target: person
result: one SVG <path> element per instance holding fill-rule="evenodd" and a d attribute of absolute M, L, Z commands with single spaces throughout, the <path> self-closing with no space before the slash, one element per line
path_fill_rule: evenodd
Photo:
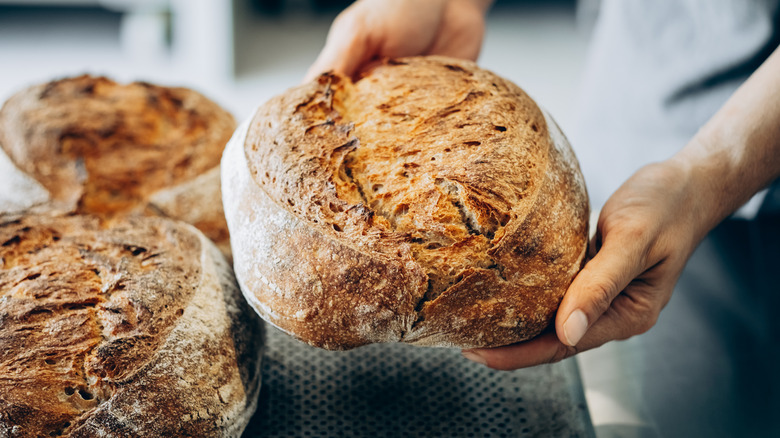
<path fill-rule="evenodd" d="M 623 340 L 650 330 L 670 298 L 686 262 L 707 233 L 780 175 L 780 49 L 772 52 L 680 150 L 668 159 L 646 165 L 629 177 L 608 199 L 601 210 L 589 260 L 567 290 L 556 316 L 554 330 L 529 341 L 499 348 L 465 350 L 463 356 L 496 369 L 509 370 L 557 361 L 615 340 Z M 307 80 L 329 69 L 352 77 L 382 58 L 421 55 L 440 55 L 477 60 L 485 31 L 485 17 L 492 0 L 358 0 L 342 12 L 333 22 L 324 47 L 307 74 Z"/>

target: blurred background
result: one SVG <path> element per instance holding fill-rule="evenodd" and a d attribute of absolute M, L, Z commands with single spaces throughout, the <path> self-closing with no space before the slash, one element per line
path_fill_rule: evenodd
<path fill-rule="evenodd" d="M 4 100 L 14 92 L 29 85 L 59 77 L 84 73 L 103 74 L 122 81 L 143 80 L 169 85 L 191 86 L 204 93 L 232 111 L 239 120 L 247 117 L 251 110 L 272 96 L 299 82 L 323 45 L 330 23 L 339 11 L 350 3 L 345 0 L 0 0 L 0 99 Z M 585 55 L 586 37 L 576 27 L 575 2 L 571 0 L 538 1 L 522 0 L 499 0 L 491 13 L 484 51 L 481 58 L 482 65 L 520 84 L 555 115 L 565 130 Z"/>
<path fill-rule="evenodd" d="M 0 0 L 0 102 L 26 86 L 61 77 L 86 73 L 106 75 L 118 81 L 143 80 L 160 84 L 194 87 L 230 110 L 240 122 L 251 115 L 253 109 L 270 97 L 298 84 L 322 47 L 331 21 L 350 1 L 335 0 Z M 725 326 L 755 319 L 748 311 L 733 323 L 728 312 L 741 309 L 744 301 L 734 301 L 732 292 L 750 294 L 754 269 L 742 255 L 746 239 L 739 237 L 739 250 L 707 240 L 692 259 L 668 308 L 652 332 L 625 342 L 615 342 L 578 356 L 592 419 L 599 437 L 700 436 L 740 436 L 748 423 L 757 431 L 766 427 L 750 419 L 767 409 L 767 394 L 760 386 L 769 362 L 753 362 L 750 355 L 735 361 L 743 338 L 730 338 Z M 585 70 L 590 34 L 598 12 L 599 0 L 498 0 L 489 15 L 486 38 L 479 64 L 519 84 L 557 119 L 565 133 L 575 131 L 581 79 Z M 580 159 L 596 206 L 652 152 L 658 160 L 679 148 L 688 137 L 662 142 L 655 131 L 641 135 L 627 132 L 613 140 L 617 152 L 626 138 L 635 143 L 625 157 L 605 150 L 599 137 L 589 143 L 574 137 L 573 146 Z M 716 314 L 723 332 L 713 332 L 702 322 L 707 312 Z M 608 180 L 601 191 L 594 182 L 601 177 Z M 612 130 L 598 124 L 596 128 L 609 134 Z M 733 241 L 733 229 L 725 233 Z"/>

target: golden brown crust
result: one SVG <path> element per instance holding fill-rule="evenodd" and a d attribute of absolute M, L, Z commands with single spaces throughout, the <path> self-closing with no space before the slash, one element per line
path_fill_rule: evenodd
<path fill-rule="evenodd" d="M 64 435 L 71 436 L 238 436 L 252 413 L 258 388 L 262 332 L 253 311 L 241 300 L 228 265 L 211 243 L 192 227 L 157 218 L 136 218 L 107 225 L 90 216 L 46 214 L 20 216 L 0 215 L 0 411 L 0 436 L 23 437 Z"/>
<path fill-rule="evenodd" d="M 371 342 L 400 341 L 436 346 L 485 347 L 503 345 L 534 337 L 549 323 L 562 296 L 583 261 L 587 239 L 587 196 L 577 164 L 564 137 L 529 97 L 515 85 L 466 61 L 432 57 L 390 60 L 356 82 L 331 73 L 273 99 L 257 110 L 240 153 L 228 147 L 223 160 L 223 186 L 228 222 L 233 233 L 237 275 L 245 294 L 266 319 L 310 344 L 327 348 L 349 348 Z"/>
<path fill-rule="evenodd" d="M 12 96 L 0 111 L 0 145 L 14 164 L 41 184 L 50 194 L 53 201 L 71 207 L 76 212 L 94 214 L 104 217 L 135 211 L 160 212 L 147 207 L 150 198 L 160 191 L 183 185 L 218 167 L 223 148 L 235 128 L 233 117 L 213 102 L 192 90 L 157 86 L 141 82 L 123 85 L 102 77 L 83 76 L 58 80 L 31 87 Z M 186 189 L 199 195 L 200 203 L 187 205 L 189 215 L 213 215 L 213 207 L 221 203 L 220 199 L 202 199 L 205 194 L 198 186 L 189 185 Z M 227 245 L 224 219 L 199 221 L 202 231 L 223 245 Z M 217 186 L 211 194 L 220 193 Z"/>
<path fill-rule="evenodd" d="M 216 167 L 185 183 L 158 191 L 150 196 L 146 212 L 151 215 L 159 214 L 187 222 L 200 230 L 215 243 L 222 253 L 231 260 L 230 240 L 221 199 L 219 167 Z"/>

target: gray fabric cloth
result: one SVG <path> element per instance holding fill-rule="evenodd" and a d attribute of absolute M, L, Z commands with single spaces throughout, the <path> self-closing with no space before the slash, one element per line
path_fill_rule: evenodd
<path fill-rule="evenodd" d="M 577 121 L 569 134 L 577 150 L 592 149 L 598 153 L 582 153 L 582 165 L 595 207 L 600 207 L 611 193 L 636 170 L 644 164 L 665 159 L 680 149 L 717 110 L 743 81 L 762 63 L 778 44 L 778 0 L 604 0 L 594 34 L 592 46 L 584 76 Z"/>
<path fill-rule="evenodd" d="M 667 158 L 680 149 L 778 45 L 780 0 L 604 0 L 593 36 L 592 48 L 583 81 L 577 120 L 569 135 L 576 150 L 592 149 L 579 155 L 594 206 L 598 209 L 615 189 L 642 165 Z M 672 298 L 652 331 L 611 347 L 627 367 L 616 378 L 606 375 L 596 379 L 600 391 L 635 387 L 642 405 L 637 407 L 661 437 L 685 437 L 780 436 L 780 430 L 771 415 L 780 404 L 776 374 L 777 329 L 772 330 L 771 313 L 778 303 L 776 282 L 759 281 L 780 264 L 780 246 L 768 247 L 768 242 L 780 242 L 780 219 L 757 227 L 758 221 L 729 221 L 712 234 L 697 251 L 684 272 Z M 773 191 L 766 199 L 761 212 L 772 212 L 779 196 Z M 604 361 L 597 349 L 583 358 L 592 365 Z"/>

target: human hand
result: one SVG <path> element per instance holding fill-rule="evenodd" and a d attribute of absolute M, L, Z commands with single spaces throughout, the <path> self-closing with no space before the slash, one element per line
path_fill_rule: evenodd
<path fill-rule="evenodd" d="M 688 258 L 706 233 L 761 189 L 780 176 L 780 50 L 776 51 L 752 74 L 684 148 L 667 161 L 646 166 L 637 172 L 615 192 L 602 209 L 596 235 L 591 246 L 593 257 L 573 281 L 561 302 L 555 321 L 555 331 L 526 342 L 493 349 L 479 349 L 463 351 L 466 357 L 497 369 L 513 369 L 556 361 L 614 340 L 624 339 L 645 332 L 653 326 L 661 310 L 669 300 L 676 282 Z"/>
<path fill-rule="evenodd" d="M 422 55 L 438 55 L 475 60 L 480 52 L 484 31 L 484 16 L 492 0 L 359 0 L 343 11 L 334 21 L 329 32 L 325 46 L 307 74 L 305 80 L 311 80 L 321 73 L 330 70 L 353 77 L 371 63 L 385 57 L 396 57 Z"/>
<path fill-rule="evenodd" d="M 558 361 L 613 340 L 621 340 L 645 332 L 653 326 L 660 312 L 669 300 L 678 278 L 689 257 L 708 229 L 700 224 L 707 222 L 698 215 L 698 187 L 688 167 L 679 161 L 669 160 L 642 168 L 618 189 L 607 202 L 601 212 L 596 235 L 591 243 L 591 258 L 573 281 L 561 302 L 555 321 L 555 332 L 549 332 L 529 341 L 498 348 L 465 350 L 464 356 L 493 368 L 508 370 Z"/>

